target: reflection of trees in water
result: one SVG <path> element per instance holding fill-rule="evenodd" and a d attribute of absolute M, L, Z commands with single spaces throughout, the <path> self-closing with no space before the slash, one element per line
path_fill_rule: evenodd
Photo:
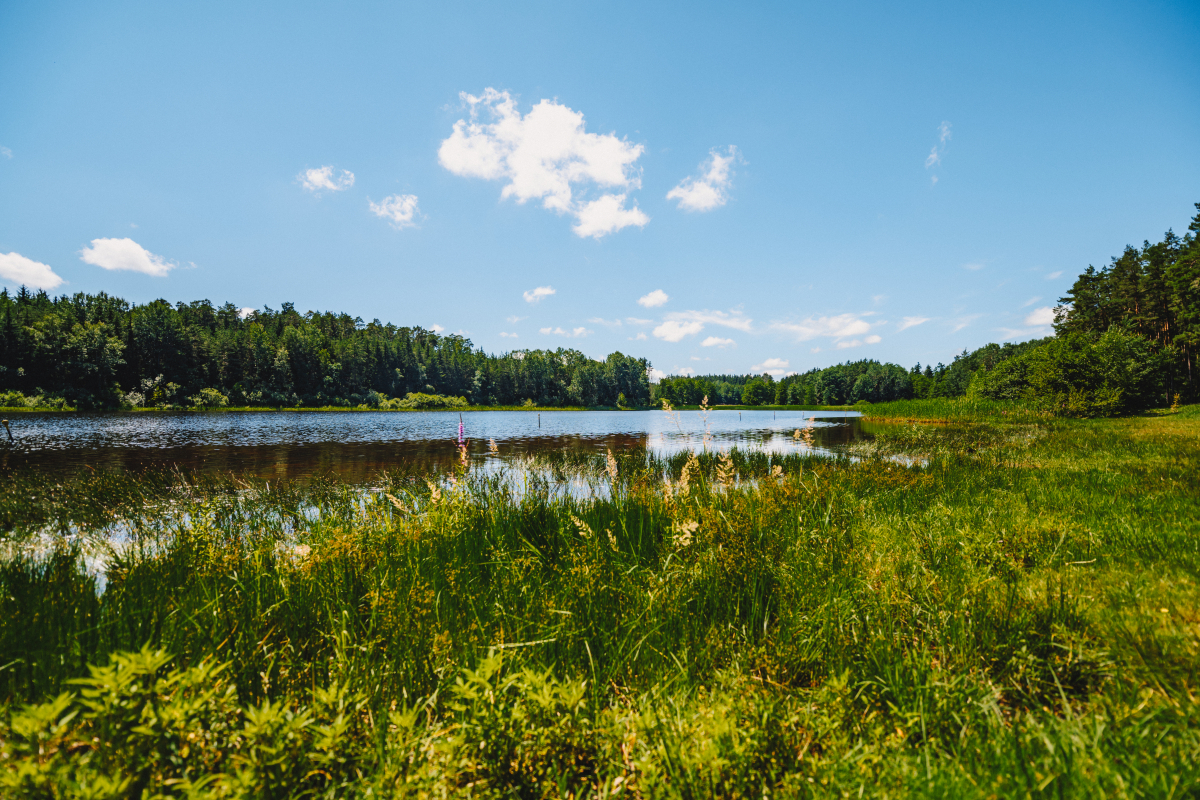
<path fill-rule="evenodd" d="M 391 442 L 341 442 L 161 447 L 89 447 L 4 453 L 8 470 L 32 466 L 48 472 L 71 472 L 83 468 L 136 471 L 173 465 L 184 471 L 238 473 L 273 479 L 295 479 L 330 473 L 344 480 L 366 482 L 385 469 L 400 467 L 422 471 L 448 471 L 460 454 L 453 438 L 441 440 L 415 440 Z M 703 435 L 693 432 L 686 434 L 623 433 L 600 435 L 530 436 L 496 440 L 499 454 L 490 452 L 487 438 L 469 440 L 467 447 L 473 461 L 493 463 L 546 452 L 573 452 L 585 455 L 649 448 L 663 454 L 702 447 Z M 747 448 L 789 453 L 802 447 L 789 430 L 747 430 L 714 434 L 709 449 Z M 813 428 L 814 444 L 820 451 L 848 444 L 863 436 L 857 419 L 840 419 L 831 424 L 818 424 Z"/>

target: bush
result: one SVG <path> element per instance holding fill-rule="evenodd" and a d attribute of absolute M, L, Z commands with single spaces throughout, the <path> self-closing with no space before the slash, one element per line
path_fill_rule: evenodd
<path fill-rule="evenodd" d="M 379 400 L 379 407 L 386 409 L 408 410 L 415 409 L 461 409 L 469 405 L 465 398 L 433 394 L 417 393 L 410 392 L 402 399 Z"/>
<path fill-rule="evenodd" d="M 189 398 L 190 405 L 195 408 L 217 408 L 226 407 L 229 401 L 228 397 L 217 390 L 212 388 L 204 388 L 197 394 Z"/>
<path fill-rule="evenodd" d="M 1062 415 L 1081 417 L 1106 416 L 1146 407 L 1154 403 L 1170 360 L 1171 350 L 1156 348 L 1152 342 L 1114 326 L 1100 336 L 1084 333 L 1074 333 L 1054 339 L 1021 355 L 1002 362 L 990 371 L 981 370 L 974 375 L 968 390 L 968 398 L 1034 401 Z"/>

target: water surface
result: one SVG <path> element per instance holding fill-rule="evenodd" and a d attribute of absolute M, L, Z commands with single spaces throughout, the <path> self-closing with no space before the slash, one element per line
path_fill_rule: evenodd
<path fill-rule="evenodd" d="M 318 473 L 332 473 L 347 479 L 367 479 L 382 469 L 407 464 L 438 466 L 456 457 L 460 416 L 472 459 L 491 461 L 551 450 L 599 452 L 645 447 L 665 455 L 687 448 L 753 448 L 778 453 L 811 451 L 828 453 L 863 436 L 857 412 L 761 411 L 712 410 L 706 418 L 692 410 L 669 415 L 660 411 L 542 411 L 424 412 L 185 412 L 82 414 L 27 414 L 10 418 L 14 442 L 0 445 L 0 468 L 36 467 L 54 472 L 90 467 L 136 470 L 173 464 L 184 470 L 236 471 L 265 477 L 302 478 Z M 796 429 L 811 426 L 813 447 L 793 435 Z M 500 455 L 489 451 L 493 439 Z"/>

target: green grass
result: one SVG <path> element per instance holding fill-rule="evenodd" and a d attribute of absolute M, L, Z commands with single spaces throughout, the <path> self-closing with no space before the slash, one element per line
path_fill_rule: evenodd
<path fill-rule="evenodd" d="M 11 556 L 0 567 L 0 782 L 6 796 L 295 796 L 680 796 L 1182 797 L 1200 794 L 1200 412 L 1191 406 L 1177 414 L 1108 420 L 945 426 L 867 423 L 876 441 L 849 460 L 734 452 L 735 483 L 716 454 L 657 459 L 640 452 L 617 454 L 617 491 L 602 500 L 577 500 L 556 487 L 556 478 L 604 483 L 604 459 L 567 454 L 545 456 L 515 476 L 468 476 L 435 491 L 423 476 L 394 472 L 367 488 L 324 479 L 300 485 L 173 475 L 83 475 L 42 496 L 32 475 L 0 493 Z M 84 568 L 80 535 L 31 556 L 23 548 L 43 529 L 96 531 L 120 519 L 132 533 L 109 557 L 105 588 Z"/>

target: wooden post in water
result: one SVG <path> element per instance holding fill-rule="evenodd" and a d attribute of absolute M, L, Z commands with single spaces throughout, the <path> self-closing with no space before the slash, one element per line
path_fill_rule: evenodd
<path fill-rule="evenodd" d="M 10 443 L 13 442 L 13 438 L 9 424 L 9 420 L 5 419 L 0 421 L 6 430 Z"/>

